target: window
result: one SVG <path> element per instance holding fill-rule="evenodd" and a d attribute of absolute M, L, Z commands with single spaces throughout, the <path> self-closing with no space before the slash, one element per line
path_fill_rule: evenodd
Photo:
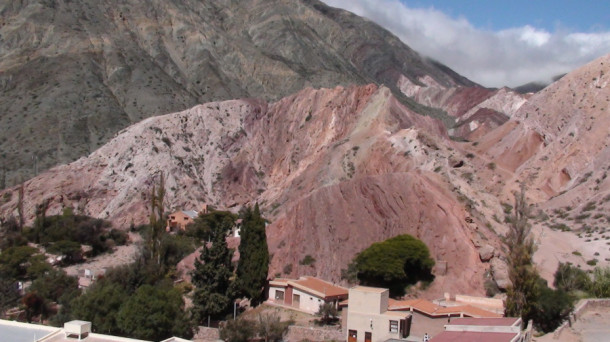
<path fill-rule="evenodd" d="M 282 291 L 276 290 L 275 294 L 275 298 L 276 300 L 280 300 L 283 301 L 284 299 L 284 291 Z"/>
<path fill-rule="evenodd" d="M 398 326 L 398 321 L 394 320 L 390 320 L 389 323 L 389 331 L 393 333 L 397 333 L 399 325 Z"/>

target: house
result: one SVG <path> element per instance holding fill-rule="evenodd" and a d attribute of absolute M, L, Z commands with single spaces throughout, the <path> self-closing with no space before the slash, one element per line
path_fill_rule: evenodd
<path fill-rule="evenodd" d="M 392 311 L 388 311 L 389 299 L 389 289 L 360 286 L 356 286 L 349 290 L 349 304 L 347 310 L 347 316 L 346 329 L 348 342 L 381 342 L 389 340 L 397 340 L 406 339 L 410 334 L 412 316 L 410 312 Z"/>
<path fill-rule="evenodd" d="M 297 280 L 277 278 L 269 282 L 269 303 L 292 307 L 311 314 L 318 312 L 321 305 L 325 303 L 331 303 L 338 308 L 338 303 L 344 300 L 348 297 L 348 289 L 314 277 L 304 276 Z"/>
<path fill-rule="evenodd" d="M 485 318 L 498 318 L 503 316 L 493 311 L 476 306 L 471 302 L 465 303 L 461 302 L 439 302 L 439 304 L 423 299 L 397 300 L 390 299 L 388 310 L 393 311 L 407 311 L 411 313 L 413 325 L 411 331 L 412 335 L 421 336 L 425 334 L 432 336 L 444 331 L 445 324 L 450 323 L 453 319 L 462 317 Z"/>
<path fill-rule="evenodd" d="M 190 210 L 181 210 L 170 214 L 167 221 L 166 231 L 170 232 L 171 231 L 181 230 L 184 231 L 189 223 L 192 223 L 199 214 L 206 214 L 210 211 L 207 204 L 203 204 L 200 211 Z"/>
<path fill-rule="evenodd" d="M 461 317 L 484 318 L 501 318 L 502 315 L 492 310 L 484 309 L 497 304 L 493 299 L 465 296 L 455 296 L 461 301 L 451 300 L 447 294 L 444 300 L 431 301 L 423 299 L 397 300 L 389 298 L 380 304 L 385 311 L 404 315 L 409 314 L 409 331 L 407 335 L 411 338 L 421 338 L 426 334 L 433 336 L 445 331 L 445 325 L 456 319 Z M 344 330 L 348 329 L 353 324 L 349 320 L 349 314 L 353 301 L 351 289 L 349 299 L 339 303 L 340 307 L 348 308 L 342 312 L 348 312 L 348 316 L 343 318 L 348 321 L 343 323 Z M 382 292 L 386 289 L 377 289 L 378 291 Z M 381 309 L 375 309 L 375 313 Z M 373 291 L 371 287 L 368 291 Z"/>
<path fill-rule="evenodd" d="M 183 231 L 186 230 L 186 226 L 194 221 L 194 220 L 198 215 L 197 211 L 191 210 L 186 211 L 177 211 L 169 215 L 167 222 L 166 230 L 167 232 L 181 230 Z"/>
<path fill-rule="evenodd" d="M 522 318 L 506 317 L 501 317 L 497 318 L 459 318 L 455 319 L 449 324 L 445 325 L 445 330 L 432 338 L 429 342 L 459 342 L 463 341 L 474 342 L 494 341 L 495 342 L 522 342 L 527 340 L 527 333 L 522 333 L 521 328 Z"/>

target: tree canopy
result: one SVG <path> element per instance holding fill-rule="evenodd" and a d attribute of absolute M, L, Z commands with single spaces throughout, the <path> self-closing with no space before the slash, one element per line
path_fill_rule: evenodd
<path fill-rule="evenodd" d="M 546 281 L 540 277 L 533 263 L 533 257 L 535 249 L 534 242 L 530 235 L 531 226 L 528 221 L 530 214 L 525 198 L 525 188 L 522 183 L 520 192 L 515 194 L 514 212 L 509 220 L 509 232 L 506 239 L 509 251 L 508 257 L 509 271 L 509 277 L 512 283 L 507 292 L 505 316 L 521 317 L 524 323 L 532 319 L 536 327 L 544 332 L 550 332 L 560 325 L 567 318 L 573 307 L 573 298 L 561 289 L 555 290 L 548 288 Z"/>
<path fill-rule="evenodd" d="M 227 246 L 224 234 L 218 234 L 210 244 L 204 243 L 200 257 L 195 260 L 195 268 L 192 273 L 192 281 L 196 288 L 193 297 L 193 314 L 196 321 L 203 323 L 209 317 L 215 319 L 221 319 L 230 312 L 231 304 L 235 297 L 232 291 L 233 266 L 231 261 L 233 253 Z"/>
<path fill-rule="evenodd" d="M 192 332 L 184 311 L 184 303 L 181 295 L 179 291 L 170 285 L 160 286 L 143 285 L 136 290 L 134 294 L 122 305 L 117 315 L 117 320 L 119 328 L 124 331 L 129 332 L 131 336 L 140 339 L 159 341 L 166 339 L 172 336 L 178 336 L 187 338 L 192 336 Z"/>
<path fill-rule="evenodd" d="M 391 296 L 399 296 L 404 294 L 406 286 L 414 284 L 420 281 L 432 281 L 434 277 L 431 272 L 434 265 L 434 261 L 430 256 L 427 246 L 420 240 L 406 234 L 397 236 L 382 242 L 373 243 L 370 247 L 358 254 L 354 260 L 355 268 L 359 281 L 364 285 L 383 287 L 389 288 Z"/>
<path fill-rule="evenodd" d="M 240 257 L 237 269 L 237 281 L 240 292 L 250 298 L 253 305 L 259 304 L 264 298 L 264 290 L 267 280 L 269 260 L 269 254 L 265 229 L 265 220 L 261 215 L 258 204 L 252 209 L 248 207 L 242 212 L 241 216 L 243 221 L 240 231 L 240 243 L 239 247 Z"/>

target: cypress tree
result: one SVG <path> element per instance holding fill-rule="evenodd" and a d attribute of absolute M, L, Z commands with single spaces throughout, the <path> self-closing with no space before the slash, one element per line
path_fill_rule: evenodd
<path fill-rule="evenodd" d="M 241 294 L 246 296 L 251 299 L 252 305 L 256 305 L 264 300 L 264 289 L 266 285 L 269 262 L 269 253 L 266 239 L 265 224 L 265 220 L 261 215 L 258 202 L 253 210 L 248 207 L 242 213 L 241 239 L 239 249 L 240 253 L 240 257 L 237 269 L 237 286 Z"/>
<path fill-rule="evenodd" d="M 216 319 L 221 319 L 230 312 L 233 297 L 231 294 L 231 278 L 233 275 L 233 267 L 231 262 L 232 252 L 227 246 L 224 234 L 216 234 L 210 246 L 204 243 L 203 249 L 199 258 L 195 260 L 195 269 L 192 273 L 192 281 L 196 288 L 193 298 L 194 307 L 193 312 L 195 318 L 199 323 L 203 323 L 209 317 Z"/>

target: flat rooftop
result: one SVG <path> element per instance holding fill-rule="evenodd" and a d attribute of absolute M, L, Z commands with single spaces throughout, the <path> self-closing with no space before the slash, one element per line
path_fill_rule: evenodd
<path fill-rule="evenodd" d="M 60 330 L 60 328 L 51 327 L 33 324 L 24 323 L 5 320 L 0 320 L 0 336 L 2 341 L 21 342 L 29 342 L 36 341 L 42 338 Z"/>
<path fill-rule="evenodd" d="M 466 332 L 448 331 L 444 331 L 430 339 L 430 342 L 487 342 L 491 341 L 496 342 L 510 342 L 519 334 L 515 333 L 504 333 L 482 332 Z"/>
<path fill-rule="evenodd" d="M 457 318 L 452 320 L 450 325 L 457 325 L 480 326 L 507 326 L 507 327 L 515 325 L 519 322 L 520 318 L 510 317 L 501 317 L 497 318 Z"/>
<path fill-rule="evenodd" d="M 356 286 L 351 289 L 363 292 L 380 293 L 387 291 L 387 289 L 383 288 L 372 287 L 362 286 Z"/>

